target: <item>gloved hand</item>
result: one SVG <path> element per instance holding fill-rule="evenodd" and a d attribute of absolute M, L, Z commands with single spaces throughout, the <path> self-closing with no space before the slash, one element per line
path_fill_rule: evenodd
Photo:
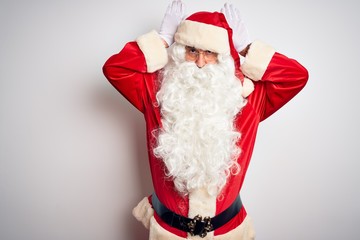
<path fill-rule="evenodd" d="M 173 0 L 169 5 L 167 9 L 160 28 L 159 34 L 162 39 L 165 40 L 169 47 L 173 42 L 174 40 L 174 35 L 180 22 L 184 19 L 185 15 L 185 6 L 182 2 L 181 0 Z"/>
<path fill-rule="evenodd" d="M 227 21 L 230 27 L 232 28 L 233 32 L 233 41 L 235 48 L 238 52 L 240 52 L 246 48 L 251 42 L 251 40 L 247 29 L 241 15 L 239 10 L 234 6 L 232 4 L 226 3 L 225 3 L 223 9 L 222 7 L 221 12 L 224 14 Z"/>

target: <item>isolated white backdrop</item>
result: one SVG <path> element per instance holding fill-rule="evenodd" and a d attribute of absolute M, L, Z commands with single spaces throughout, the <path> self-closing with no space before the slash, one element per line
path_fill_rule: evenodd
<path fill-rule="evenodd" d="M 131 215 L 131 209 L 144 196 L 152 193 L 151 179 L 148 171 L 144 122 L 142 116 L 104 78 L 101 68 L 106 59 L 120 50 L 125 43 L 153 29 L 158 29 L 169 0 L 155 1 L 136 0 L 128 1 L 112 0 L 12 1 L 0 0 L 0 240 L 98 240 L 147 239 L 147 232 Z M 358 170 L 360 166 L 359 127 L 359 80 L 358 73 L 360 40 L 358 26 L 360 19 L 355 1 L 347 0 L 321 1 L 280 1 L 234 1 L 241 10 L 253 39 L 260 39 L 274 46 L 278 51 L 296 59 L 309 69 L 310 77 L 307 86 L 296 98 L 260 126 L 255 150 L 242 193 L 242 198 L 249 214 L 253 217 L 258 239 L 277 240 L 330 239 L 358 239 L 360 216 Z M 201 10 L 216 11 L 226 2 L 217 0 L 199 1 L 184 0 L 188 13 Z"/>

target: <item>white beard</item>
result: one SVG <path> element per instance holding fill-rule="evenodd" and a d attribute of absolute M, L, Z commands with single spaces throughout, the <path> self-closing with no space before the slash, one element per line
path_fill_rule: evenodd
<path fill-rule="evenodd" d="M 230 175 L 239 173 L 240 169 L 237 159 L 241 151 L 237 144 L 241 134 L 234 128 L 234 119 L 245 104 L 245 99 L 241 96 L 242 88 L 241 81 L 234 76 L 234 64 L 231 56 L 225 56 L 218 55 L 218 64 L 208 64 L 202 68 L 198 68 L 194 62 L 187 62 L 184 58 L 185 53 L 184 46 L 174 44 L 172 51 L 172 60 L 165 68 L 161 79 L 160 88 L 157 94 L 157 99 L 161 109 L 163 127 L 159 131 L 157 146 L 153 149 L 155 156 L 162 159 L 165 163 L 167 176 L 172 178 L 178 192 L 185 195 L 198 188 L 205 188 L 210 195 L 217 195 L 225 185 L 227 179 Z"/>

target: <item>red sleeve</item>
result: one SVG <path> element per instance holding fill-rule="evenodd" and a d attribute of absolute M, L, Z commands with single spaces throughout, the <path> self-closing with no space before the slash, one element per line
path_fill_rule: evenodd
<path fill-rule="evenodd" d="M 263 120 L 267 118 L 279 109 L 296 95 L 304 87 L 307 82 L 308 78 L 308 71 L 300 64 L 295 60 L 289 58 L 279 53 L 275 53 L 272 58 L 261 80 L 264 84 L 265 92 L 265 104 L 263 104 L 264 109 L 261 112 L 260 119 Z"/>
<path fill-rule="evenodd" d="M 130 102 L 139 110 L 143 112 L 144 110 L 144 105 L 142 101 L 142 92 L 144 89 L 144 74 L 146 74 L 147 68 L 145 58 L 138 45 L 136 42 L 131 42 L 126 44 L 122 50 L 119 53 L 112 56 L 106 61 L 103 67 L 103 72 L 106 77 L 113 86 Z"/>

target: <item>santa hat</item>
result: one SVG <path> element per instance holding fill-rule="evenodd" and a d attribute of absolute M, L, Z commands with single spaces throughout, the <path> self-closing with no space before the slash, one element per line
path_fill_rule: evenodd
<path fill-rule="evenodd" d="M 232 30 L 228 24 L 223 13 L 217 12 L 198 12 L 191 15 L 183 21 L 182 21 L 178 27 L 174 37 L 175 42 L 185 45 L 222 54 L 228 54 L 230 53 L 234 60 L 236 74 L 243 84 L 243 96 L 246 97 L 253 91 L 253 84 L 249 79 L 245 79 L 244 83 L 244 77 L 240 70 L 240 57 L 234 46 L 232 39 Z"/>
<path fill-rule="evenodd" d="M 174 37 L 176 42 L 185 45 L 205 50 L 209 50 L 218 53 L 223 54 L 227 54 L 230 52 L 235 62 L 239 60 L 239 55 L 235 49 L 232 39 L 232 30 L 228 24 L 225 17 L 223 13 L 215 12 L 198 12 L 191 15 L 185 20 L 181 22 Z"/>

